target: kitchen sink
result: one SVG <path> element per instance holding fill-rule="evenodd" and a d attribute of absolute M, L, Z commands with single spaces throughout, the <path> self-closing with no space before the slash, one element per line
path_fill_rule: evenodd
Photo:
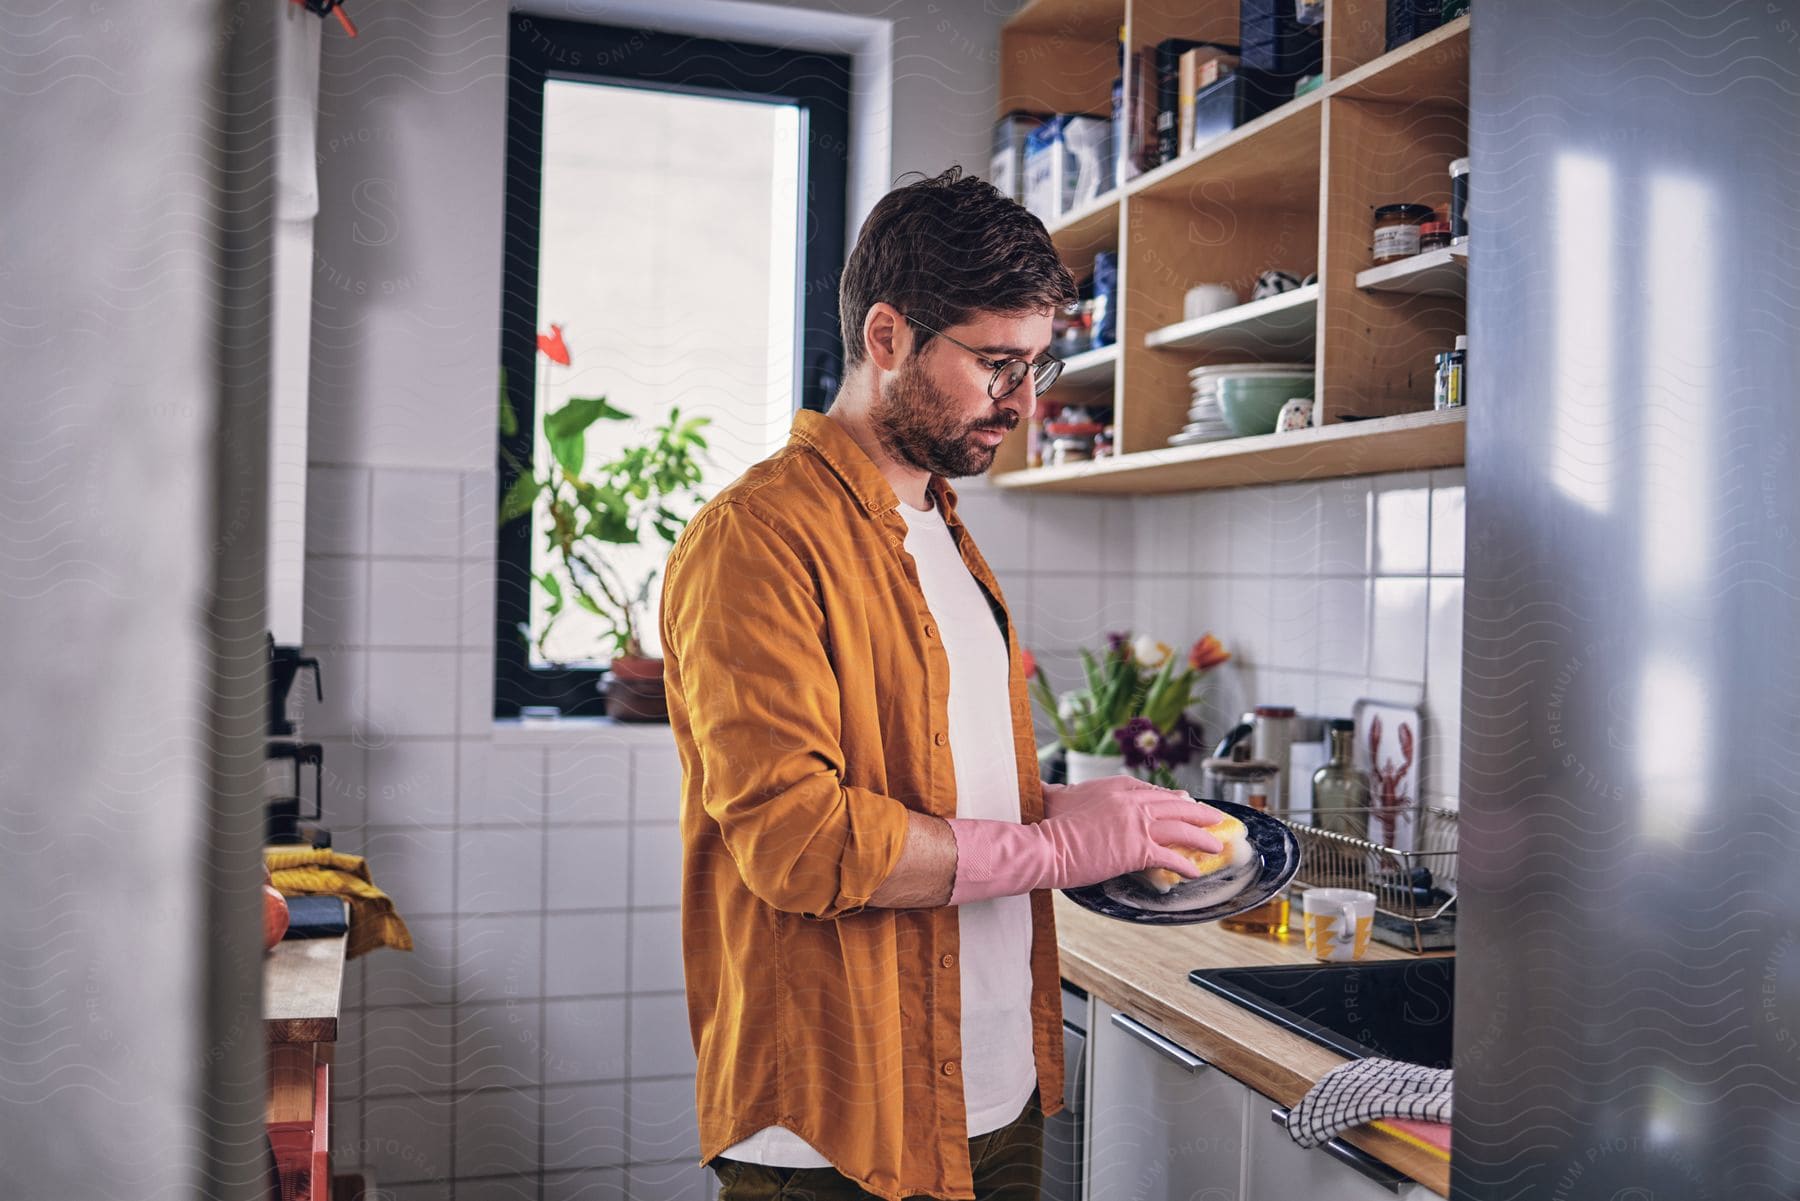
<path fill-rule="evenodd" d="M 1193 969 L 1189 980 L 1321 1045 L 1352 1058 L 1380 1057 L 1440 1068 L 1451 1066 L 1454 956 L 1359 963 Z"/>

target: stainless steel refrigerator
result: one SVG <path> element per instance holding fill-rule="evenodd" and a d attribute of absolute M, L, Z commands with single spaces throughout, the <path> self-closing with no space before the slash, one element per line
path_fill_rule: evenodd
<path fill-rule="evenodd" d="M 1476 0 L 1471 53 L 1472 257 L 1468 309 L 1467 537 L 1453 1197 L 1618 1200 L 1800 1198 L 1800 394 L 1800 3 Z"/>

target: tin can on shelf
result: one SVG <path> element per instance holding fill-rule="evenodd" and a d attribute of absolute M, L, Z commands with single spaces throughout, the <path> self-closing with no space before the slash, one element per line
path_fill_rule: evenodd
<path fill-rule="evenodd" d="M 1449 166 L 1451 190 L 1451 201 L 1449 215 L 1451 244 L 1461 244 L 1467 240 L 1469 233 L 1467 207 L 1469 195 L 1470 161 L 1467 156 L 1452 161 Z"/>
<path fill-rule="evenodd" d="M 1434 380 L 1434 408 L 1439 409 L 1462 407 L 1466 402 L 1465 376 L 1467 335 L 1457 335 L 1453 351 L 1440 353 L 1436 357 L 1436 370 Z"/>

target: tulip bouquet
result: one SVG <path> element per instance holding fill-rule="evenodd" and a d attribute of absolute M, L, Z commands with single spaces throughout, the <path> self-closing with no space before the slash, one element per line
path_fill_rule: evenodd
<path fill-rule="evenodd" d="M 1201 728 L 1186 715 L 1205 675 L 1231 657 L 1210 633 L 1194 643 L 1183 661 L 1165 644 L 1145 634 L 1134 639 L 1128 632 L 1109 633 L 1103 657 L 1081 648 L 1087 686 L 1056 695 L 1029 651 L 1022 655 L 1032 697 L 1047 712 L 1063 749 L 1090 754 L 1122 754 L 1126 768 L 1145 773 L 1145 779 L 1164 787 L 1177 787 L 1172 769 L 1187 762 L 1201 742 Z"/>

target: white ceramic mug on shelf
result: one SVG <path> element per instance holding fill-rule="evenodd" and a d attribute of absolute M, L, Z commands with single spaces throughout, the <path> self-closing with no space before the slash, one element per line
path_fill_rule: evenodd
<path fill-rule="evenodd" d="M 1239 300 L 1236 290 L 1226 283 L 1202 283 L 1189 288 L 1185 294 L 1183 312 L 1185 321 L 1212 314 L 1237 305 Z"/>
<path fill-rule="evenodd" d="M 1348 961 L 1361 959 L 1366 951 L 1371 931 L 1376 898 L 1373 893 L 1359 890 L 1335 888 L 1308 888 L 1302 895 L 1305 946 L 1320 961 Z"/>

